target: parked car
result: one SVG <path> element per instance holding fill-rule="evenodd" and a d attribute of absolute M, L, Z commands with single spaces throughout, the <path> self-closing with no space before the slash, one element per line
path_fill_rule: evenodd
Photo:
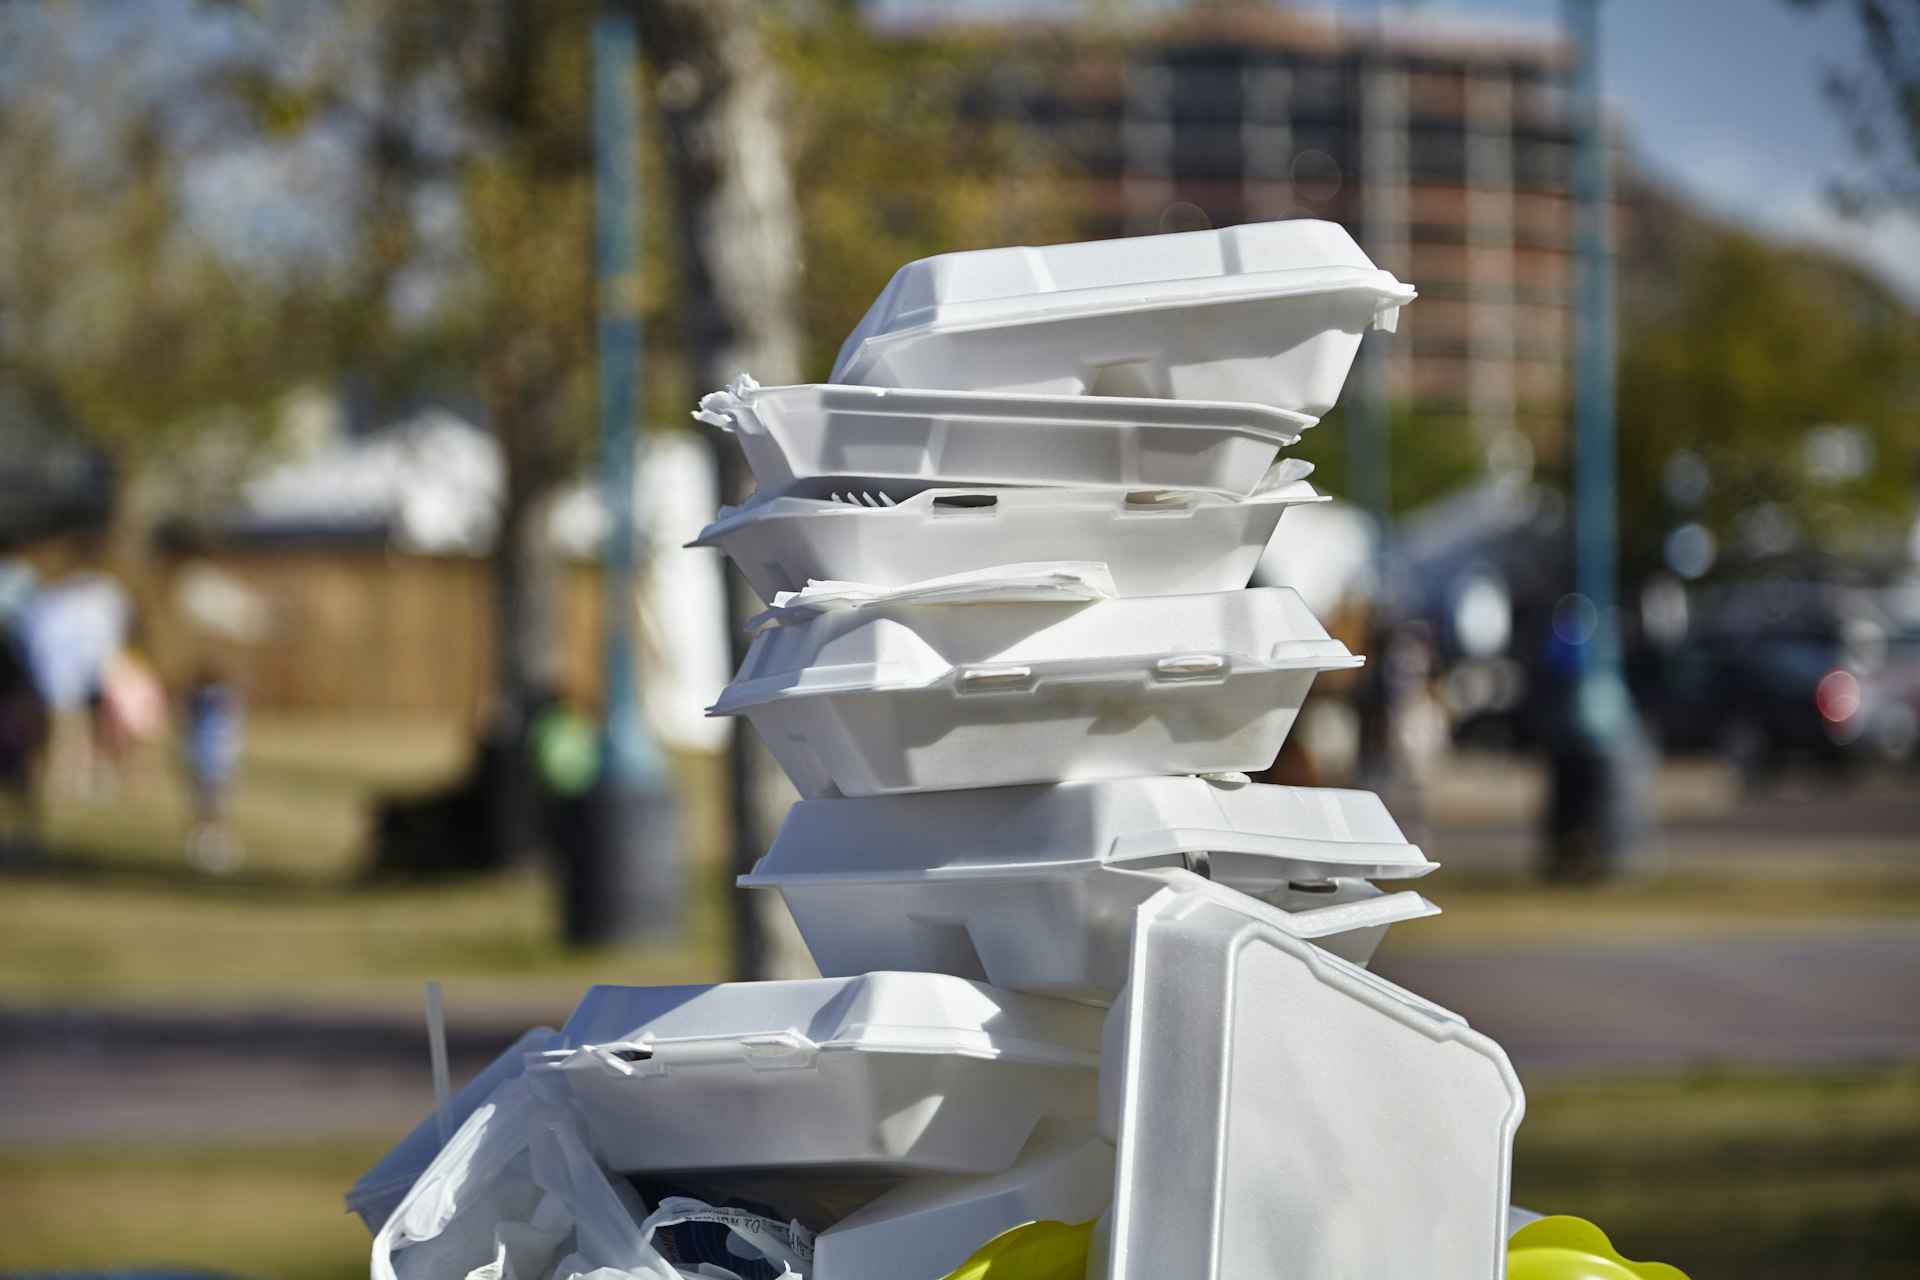
<path fill-rule="evenodd" d="M 1910 759 L 1920 736 L 1920 635 L 1875 607 L 1867 594 L 1812 585 L 1768 584 L 1724 589 L 1681 643 L 1658 659 L 1646 692 L 1647 705 L 1669 749 L 1711 749 L 1728 757 L 1751 782 L 1788 757 L 1813 757 L 1841 764 L 1871 758 Z"/>

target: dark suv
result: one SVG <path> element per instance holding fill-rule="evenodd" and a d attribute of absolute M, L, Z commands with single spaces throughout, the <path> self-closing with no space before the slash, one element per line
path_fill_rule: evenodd
<path fill-rule="evenodd" d="M 1786 594 L 1770 586 L 1727 591 L 1680 645 L 1656 661 L 1656 679 L 1647 701 L 1669 748 L 1711 748 L 1729 757 L 1751 780 L 1787 756 L 1802 755 L 1842 762 L 1872 756 L 1900 759 L 1912 756 L 1920 730 L 1920 634 L 1902 626 L 1860 594 L 1803 589 Z"/>

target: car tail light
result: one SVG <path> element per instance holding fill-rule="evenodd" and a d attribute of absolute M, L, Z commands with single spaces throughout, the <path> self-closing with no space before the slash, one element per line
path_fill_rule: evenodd
<path fill-rule="evenodd" d="M 1861 705 L 1860 687 L 1856 678 L 1846 670 L 1835 670 L 1824 676 L 1816 687 L 1815 696 L 1816 706 L 1822 718 L 1831 723 L 1838 724 L 1850 719 L 1859 712 Z"/>

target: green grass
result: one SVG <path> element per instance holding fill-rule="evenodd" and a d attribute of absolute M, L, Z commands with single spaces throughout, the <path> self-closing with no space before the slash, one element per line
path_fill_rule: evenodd
<path fill-rule="evenodd" d="M 1697 1073 L 1535 1090 L 1516 1154 L 1515 1199 L 1537 1210 L 1575 1213 L 1601 1224 L 1626 1256 L 1671 1262 L 1697 1280 L 1887 1280 L 1912 1276 L 1920 1250 L 1920 1069 L 1889 1069 L 1846 1073 Z M 316 1145 L 275 1148 L 114 1152 L 78 1150 L 0 1154 L 0 1269 L 140 1260 L 192 1264 L 265 1280 L 348 1280 L 365 1274 L 368 1238 L 357 1220 L 341 1216 L 339 1195 L 379 1154 L 378 1145 Z"/>
<path fill-rule="evenodd" d="M 1886 1280 L 1920 1274 L 1920 1068 L 1796 1074 L 1704 1070 L 1680 1076 L 1542 1090 L 1533 1095 L 1517 1146 L 1514 1199 L 1536 1211 L 1573 1213 L 1602 1225 L 1625 1257 L 1670 1262 L 1696 1280 Z"/>
<path fill-rule="evenodd" d="M 279 888 L 218 884 L 151 885 L 44 878 L 5 884 L 5 927 L 0 929 L 0 1002 L 25 1003 L 228 1005 L 281 1001 L 384 1006 L 417 1005 L 422 981 L 442 979 L 501 1004 L 570 1002 L 595 980 L 670 981 L 715 980 L 725 969 L 719 885 L 702 885 L 678 945 L 616 952 L 571 951 L 560 944 L 553 889 L 543 876 L 518 873 L 438 887 Z"/>
<path fill-rule="evenodd" d="M 343 1213 L 341 1194 L 382 1153 L 379 1145 L 315 1145 L 252 1149 L 115 1151 L 77 1150 L 37 1153 L 0 1153 L 0 1270 L 136 1263 L 199 1267 L 257 1280 L 347 1280 L 367 1275 L 369 1237 L 359 1220 Z"/>
<path fill-rule="evenodd" d="M 1392 932 L 1387 943 L 1398 954 L 1465 949 L 1477 950 L 1562 944 L 1620 943 L 1663 938 L 1707 939 L 1732 935 L 1820 932 L 1858 928 L 1908 928 L 1920 923 L 1920 877 L 1834 876 L 1815 884 L 1780 878 L 1672 874 L 1651 882 L 1602 886 L 1567 886 L 1451 873 L 1445 868 L 1410 886 L 1440 905 L 1444 914 Z"/>
<path fill-rule="evenodd" d="M 232 820 L 247 846 L 245 863 L 232 877 L 210 878 L 191 870 L 180 851 L 187 811 L 179 780 L 167 760 L 150 760 L 109 804 L 56 792 L 48 808 L 45 838 L 55 853 L 46 867 L 0 878 L 0 1001 L 205 1004 L 288 1000 L 306 1003 L 416 1004 L 421 981 L 463 979 L 495 1003 L 568 1003 L 593 980 L 690 981 L 724 976 L 727 886 L 715 803 L 718 762 L 681 760 L 678 770 L 690 870 L 686 923 L 677 944 L 611 954 L 571 951 L 560 944 L 557 900 L 550 877 L 534 869 L 430 884 L 365 883 L 367 817 L 379 796 L 434 787 L 455 775 L 464 758 L 464 739 L 449 726 L 428 723 L 269 719 L 252 726 Z"/>
<path fill-rule="evenodd" d="M 383 794 L 404 794 L 436 787 L 455 777 L 466 760 L 469 741 L 458 725 L 443 720 L 267 716 L 249 722 L 241 771 L 232 795 L 230 820 L 246 844 L 246 879 L 336 881 L 357 872 L 366 854 L 370 802 Z M 153 751 L 141 759 L 123 783 L 91 796 L 82 795 L 70 771 L 60 770 L 48 788 L 47 841 L 74 862 L 121 872 L 145 871 L 158 875 L 189 874 L 181 849 L 191 816 L 183 773 L 172 751 Z"/>

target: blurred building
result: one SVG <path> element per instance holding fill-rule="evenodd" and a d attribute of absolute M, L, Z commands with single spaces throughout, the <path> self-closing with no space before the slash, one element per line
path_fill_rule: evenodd
<path fill-rule="evenodd" d="M 1122 235 L 1294 217 L 1320 217 L 1344 223 L 1377 262 L 1421 290 L 1390 349 L 1390 395 L 1420 412 L 1469 417 L 1487 441 L 1516 426 L 1535 442 L 1557 441 L 1566 411 L 1573 267 L 1570 143 L 1561 47 L 1554 27 L 1434 17 L 1389 9 L 1361 18 L 1274 6 L 1210 5 L 1098 35 L 1057 31 L 1049 52 L 993 96 L 996 108 L 1053 135 L 1087 175 L 1091 234 Z"/>

